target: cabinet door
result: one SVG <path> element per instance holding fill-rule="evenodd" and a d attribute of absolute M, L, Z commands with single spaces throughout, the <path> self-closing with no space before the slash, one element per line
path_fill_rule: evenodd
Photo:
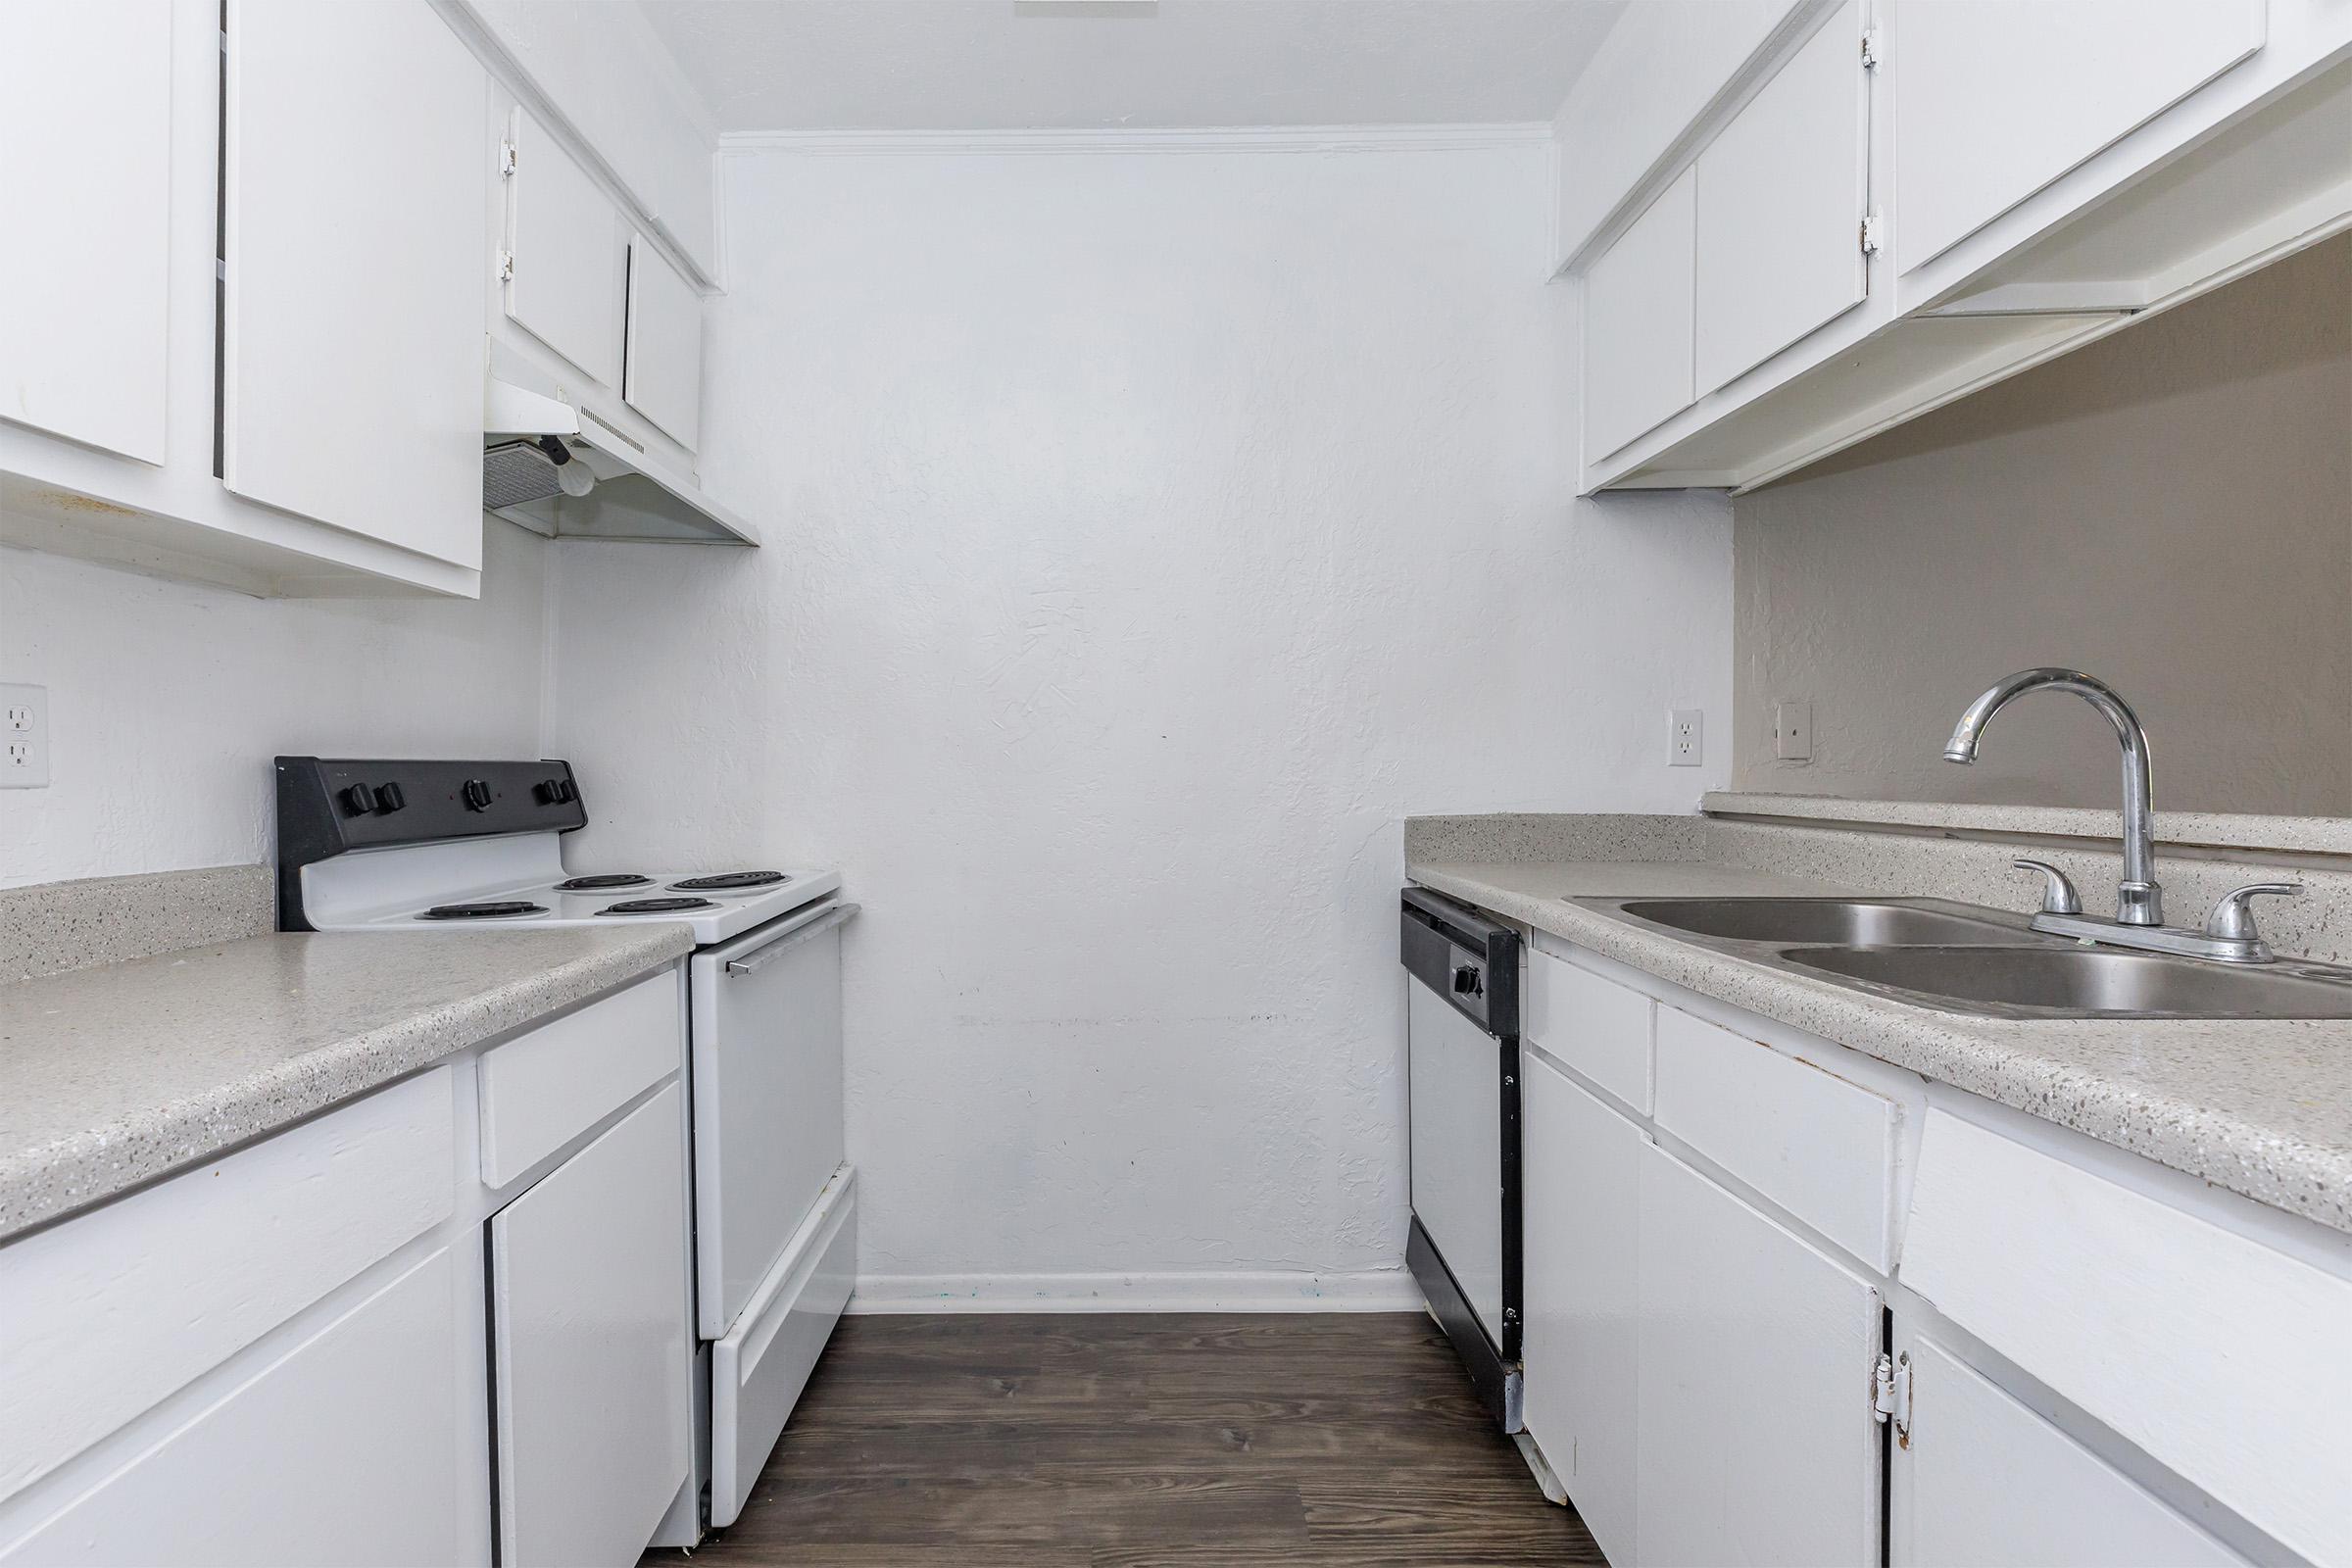
<path fill-rule="evenodd" d="M 1879 1558 L 1883 1441 L 1871 1401 L 1872 1371 L 1883 1339 L 1881 1298 L 1876 1288 L 1659 1148 L 1640 1150 L 1638 1264 L 1637 1444 L 1641 1481 L 1636 1530 L 1642 1561 L 1669 1564 L 1715 1563 L 1824 1565 L 1875 1563 Z"/>
<path fill-rule="evenodd" d="M 424 0 L 228 0 L 225 83 L 222 477 L 228 488 L 253 500 L 471 569 L 481 564 L 482 391 L 488 250 L 484 199 L 487 74 Z"/>
<path fill-rule="evenodd" d="M 695 449 L 699 438 L 699 406 L 703 357 L 701 293 L 641 236 L 635 236 L 629 246 L 627 345 L 624 397 L 629 406 L 687 449 Z"/>
<path fill-rule="evenodd" d="M 501 1560 L 515 1567 L 635 1561 L 688 1473 L 691 1351 L 686 1284 L 685 1158 L 680 1089 L 674 1081 L 523 1194 L 490 1221 Z"/>
<path fill-rule="evenodd" d="M 2267 37 L 2264 0 L 1900 0 L 1892 15 L 1896 180 L 1895 248 L 1905 271 L 1931 260 L 2259 49 Z"/>
<path fill-rule="evenodd" d="M 564 147 L 526 110 L 515 109 L 513 127 L 514 164 L 509 177 L 509 240 L 512 268 L 505 294 L 506 315 L 592 377 L 610 388 L 621 382 L 625 229 L 617 210 Z"/>
<path fill-rule="evenodd" d="M 0 52 L 0 416 L 156 465 L 165 459 L 172 83 L 172 0 L 102 0 L 98 3 L 11 6 L 4 17 L 8 43 Z"/>
<path fill-rule="evenodd" d="M 1585 456 L 1588 463 L 1602 459 L 1690 405 L 1692 398 L 1692 176 L 1687 171 L 1586 270 L 1583 293 Z"/>
<path fill-rule="evenodd" d="M 1604 1553 L 1617 1563 L 1641 1561 L 1637 1546 L 1637 1195 L 1643 1136 L 1636 1125 L 1608 1108 L 1532 1052 L 1523 1057 L 1523 1202 L 1525 1422 Z"/>
<path fill-rule="evenodd" d="M 2243 1560 L 1971 1367 L 1935 1340 L 1899 1320 L 1893 1348 L 1909 1365 L 1912 1387 L 1908 1438 L 1893 1450 L 1889 1557 L 1895 1568 L 2022 1568 L 2060 1562 L 2084 1568 L 2206 1568 Z"/>
<path fill-rule="evenodd" d="M 461 1309 L 479 1321 L 479 1281 L 444 1247 L 271 1360 L 82 1494 L 31 1533 L 0 1549 L 0 1562 L 34 1564 L 315 1565 L 445 1563 L 487 1560 L 488 1541 L 464 1539 L 459 1464 L 466 1419 L 478 1420 L 482 1387 L 477 1339 L 469 1350 L 459 1332 Z"/>
<path fill-rule="evenodd" d="M 1694 355 L 1696 395 L 1711 393 L 1857 304 L 1867 292 L 1867 260 L 1860 247 L 1860 226 L 1867 205 L 1868 74 L 1861 63 L 1861 0 L 1846 0 L 1697 157 L 1695 172 Z"/>

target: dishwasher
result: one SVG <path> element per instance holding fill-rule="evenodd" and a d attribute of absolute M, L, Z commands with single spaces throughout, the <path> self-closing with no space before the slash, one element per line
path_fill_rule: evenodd
<path fill-rule="evenodd" d="M 1521 1429 L 1522 1253 L 1521 1249 L 1519 1005 L 1520 942 L 1516 933 L 1426 889 L 1407 887 L 1400 895 L 1400 959 L 1407 976 L 1408 1167 L 1410 1213 L 1406 1261 L 1429 1308 L 1459 1355 L 1483 1403 L 1507 1435 Z"/>

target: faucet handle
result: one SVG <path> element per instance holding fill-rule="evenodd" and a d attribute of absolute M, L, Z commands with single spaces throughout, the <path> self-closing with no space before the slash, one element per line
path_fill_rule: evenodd
<path fill-rule="evenodd" d="M 2012 860 L 2013 867 L 2039 872 L 2045 878 L 2041 913 L 2079 914 L 2082 911 L 2080 897 L 2065 872 L 2050 862 L 2029 858 L 2019 858 Z"/>
<path fill-rule="evenodd" d="M 2252 899 L 2263 896 L 2297 897 L 2304 891 L 2301 885 L 2281 882 L 2262 882 L 2240 887 L 2225 895 L 2217 904 L 2205 922 L 2204 931 L 2208 936 L 2230 941 L 2255 942 L 2258 936 L 2250 904 Z"/>

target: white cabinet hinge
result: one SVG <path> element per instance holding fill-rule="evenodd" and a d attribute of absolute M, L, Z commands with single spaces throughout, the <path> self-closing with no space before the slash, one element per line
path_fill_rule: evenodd
<path fill-rule="evenodd" d="M 508 282 L 513 280 L 514 273 L 514 258 L 513 252 L 503 249 L 497 252 L 497 261 L 496 277 L 499 282 Z"/>
<path fill-rule="evenodd" d="M 1861 253 L 1866 256 L 1877 256 L 1881 251 L 1883 239 L 1883 220 L 1879 211 L 1873 210 L 1862 217 L 1858 229 L 1858 242 Z"/>
<path fill-rule="evenodd" d="M 500 146 L 499 163 L 499 172 L 502 177 L 513 177 L 516 172 L 517 164 L 517 152 L 515 144 L 512 141 L 503 141 Z"/>
<path fill-rule="evenodd" d="M 1875 69 L 1883 61 L 1883 35 L 1881 29 L 1875 25 L 1865 29 L 1861 35 L 1859 52 L 1861 68 L 1867 71 Z"/>
<path fill-rule="evenodd" d="M 1879 1354 L 1873 1374 L 1873 1411 L 1880 1424 L 1890 1424 L 1899 1446 L 1907 1450 L 1909 1446 L 1912 1410 L 1912 1370 L 1907 1351 L 1898 1355 Z"/>

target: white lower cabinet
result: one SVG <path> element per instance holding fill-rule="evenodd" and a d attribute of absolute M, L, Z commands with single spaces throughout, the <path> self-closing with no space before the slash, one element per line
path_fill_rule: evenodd
<path fill-rule="evenodd" d="M 1530 952 L 1530 1044 L 1522 1057 L 1525 1427 L 1614 1565 L 1880 1564 L 1894 1568 L 2195 1568 L 2256 1560 L 2352 1562 L 2352 1492 L 2341 1483 L 2351 1447 L 2352 1275 L 2340 1235 L 2215 1200 L 2150 1163 L 1659 982 L 1654 993 L 1616 977 L 1606 958 Z M 1555 1057 L 1558 1048 L 1624 1027 L 1648 1004 L 1653 1116 L 1599 1083 L 1641 1084 L 1640 1058 L 1618 1052 Z"/>
<path fill-rule="evenodd" d="M 1523 1214 L 1525 1423 L 1605 1555 L 1622 1566 L 1637 1560 L 1637 1255 L 1635 1192 L 1646 1140 L 1640 1128 L 1571 1081 L 1559 1068 L 1531 1052 L 1523 1055 Z"/>
<path fill-rule="evenodd" d="M 435 1564 L 471 1560 L 458 1498 L 467 1400 L 479 1398 L 478 1342 L 466 1344 L 454 1306 L 461 1291 L 479 1284 L 443 1246 L 170 1429 L 0 1553 L 9 1564 L 211 1565 Z"/>
<path fill-rule="evenodd" d="M 491 1218 L 490 1232 L 495 1424 L 501 1561 L 511 1567 L 634 1562 L 689 1473 L 691 1336 L 685 1281 L 688 1265 L 682 1093 L 672 1082 Z"/>
<path fill-rule="evenodd" d="M 1890 1563 L 1896 1568 L 2027 1568 L 2059 1562 L 2077 1568 L 2206 1568 L 2244 1560 L 1970 1366 L 1898 1313 L 1892 1346 L 1910 1377 L 1910 1419 L 1891 1461 Z"/>
<path fill-rule="evenodd" d="M 1880 1560 L 1882 1438 L 1869 1392 L 1884 1334 L 1879 1288 L 1660 1148 L 1640 1151 L 1636 1444 L 1641 1477 L 1637 1529 L 1641 1562 L 1661 1564 L 1868 1564 Z"/>

